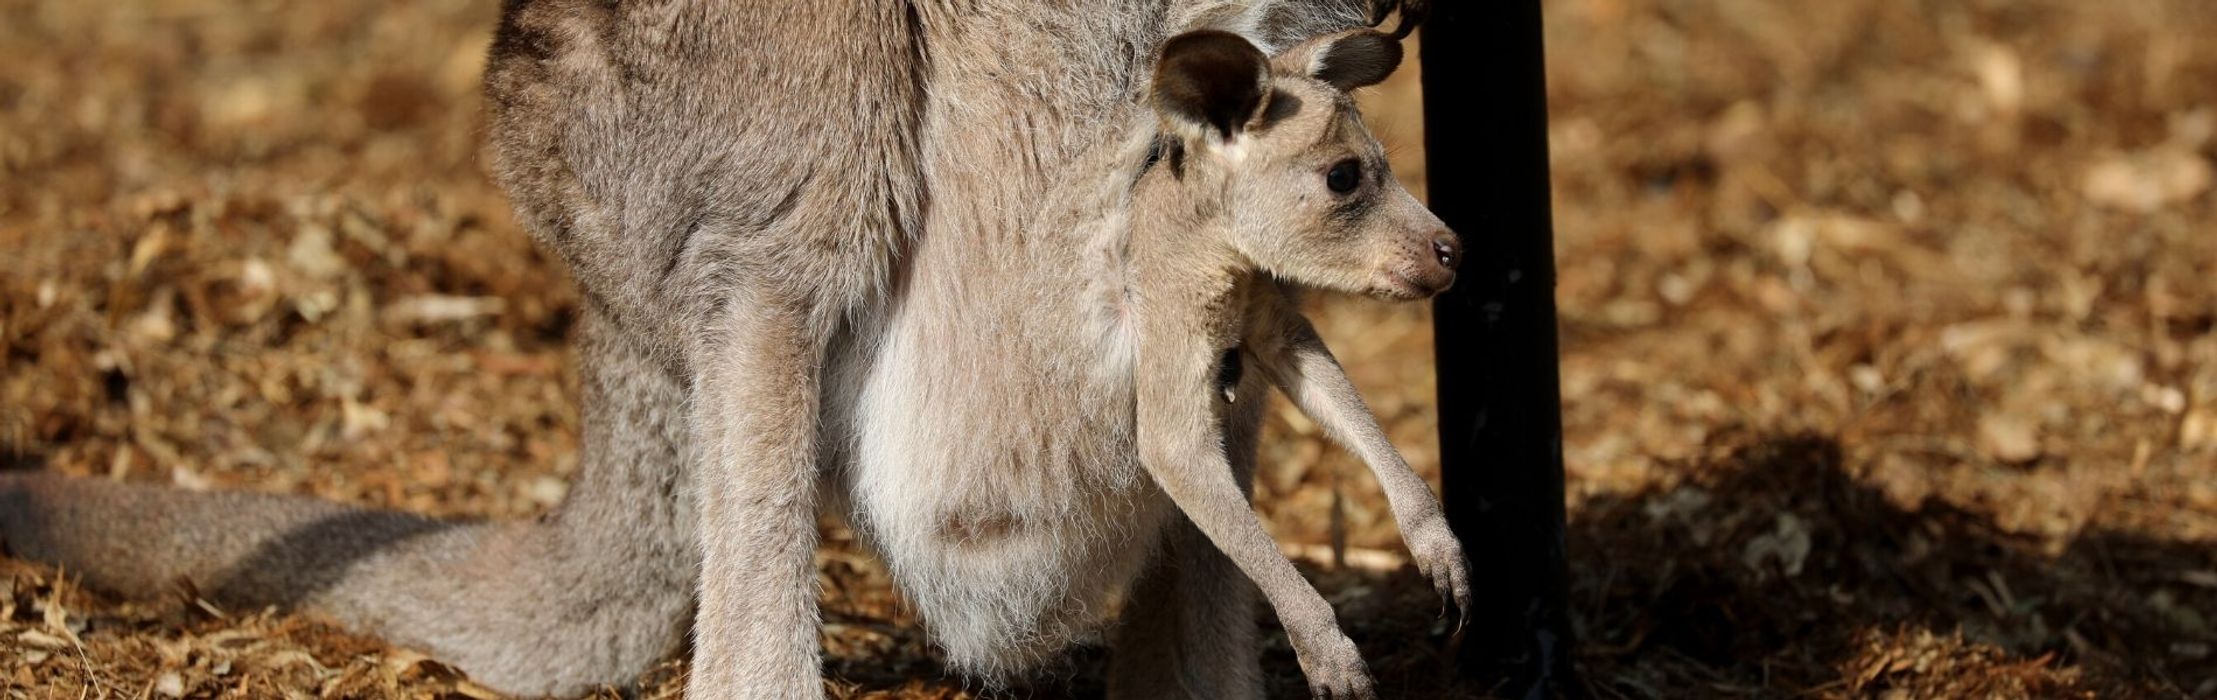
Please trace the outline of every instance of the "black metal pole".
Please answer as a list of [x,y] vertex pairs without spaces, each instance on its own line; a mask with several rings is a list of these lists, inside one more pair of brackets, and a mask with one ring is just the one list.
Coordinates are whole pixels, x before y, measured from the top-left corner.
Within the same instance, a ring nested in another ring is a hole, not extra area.
[[1492,686],[1499,697],[1534,699],[1584,695],[1571,674],[1571,628],[1567,614],[1564,493],[1541,8],[1540,0],[1439,2],[1420,32],[1430,206],[1463,240],[1466,252],[1457,285],[1434,304],[1444,499],[1450,521],[1472,558],[1474,607],[1457,666],[1463,676]]

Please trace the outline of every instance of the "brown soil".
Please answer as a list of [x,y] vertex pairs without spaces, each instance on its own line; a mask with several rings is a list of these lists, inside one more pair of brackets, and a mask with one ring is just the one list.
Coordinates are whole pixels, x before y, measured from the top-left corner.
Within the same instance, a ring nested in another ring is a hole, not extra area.
[[[1559,0],[1547,4],[1575,621],[1589,690],[1615,697],[2217,697],[2217,193],[2217,8],[2203,0],[1838,0],[1834,2]],[[565,345],[576,300],[560,267],[533,250],[480,170],[477,81],[496,4],[488,0],[316,3],[207,0],[0,3],[0,260],[0,462],[102,478],[295,493],[451,516],[525,518],[558,500],[575,461],[575,390]],[[478,697],[485,691],[421,656],[280,613],[98,597],[49,568],[0,558],[0,689],[5,697]],[[829,663],[838,697],[952,698],[977,692],[944,676],[874,562],[833,529],[823,556]],[[1281,404],[1259,481],[1259,505],[1282,541],[1395,552],[1398,538],[1369,477]],[[1326,298],[1317,320],[1414,465],[1438,472],[1424,309]],[[1393,698],[1470,694],[1440,680],[1438,604],[1412,574],[1312,568]],[[1407,179],[1423,175],[1412,69],[1366,98]],[[1101,653],[1086,650],[1039,681],[1031,696],[1097,695]],[[1299,695],[1299,673],[1281,639],[1267,650],[1274,693]],[[639,697],[676,697],[684,667],[676,659],[644,680]]]

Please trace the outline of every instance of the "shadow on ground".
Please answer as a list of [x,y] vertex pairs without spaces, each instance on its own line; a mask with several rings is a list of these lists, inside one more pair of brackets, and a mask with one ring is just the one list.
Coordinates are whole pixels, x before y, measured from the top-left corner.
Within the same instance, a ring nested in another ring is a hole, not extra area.
[[1821,434],[1735,436],[1712,443],[1711,456],[1683,465],[1684,481],[1671,487],[1590,501],[1571,515],[1572,594],[1588,684],[1597,696],[1775,695],[1787,689],[1857,697],[1899,690],[1918,697],[2207,696],[2217,691],[2217,663],[2212,663],[2207,611],[2217,611],[2217,556],[2207,544],[2167,541],[2097,528],[2060,543],[2003,532],[1979,514],[1933,500],[1902,505],[1859,477],[1862,466],[1845,462],[1840,444]]

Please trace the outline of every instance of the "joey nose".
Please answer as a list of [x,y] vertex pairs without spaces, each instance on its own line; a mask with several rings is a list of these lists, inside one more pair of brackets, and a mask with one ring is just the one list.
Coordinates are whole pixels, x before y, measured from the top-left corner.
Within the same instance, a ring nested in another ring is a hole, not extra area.
[[1443,231],[1435,234],[1431,243],[1431,248],[1436,262],[1450,273],[1458,269],[1462,256],[1462,249],[1458,237],[1451,232]]
[[1395,274],[1399,281],[1398,292],[1388,295],[1394,298],[1410,299],[1434,296],[1447,290],[1456,281],[1456,270],[1462,259],[1462,245],[1453,232],[1441,229],[1429,235],[1407,240]]
[[1427,296],[1439,294],[1452,286],[1457,276],[1456,271],[1461,261],[1462,251],[1460,241],[1452,232],[1443,230],[1432,235],[1427,244],[1428,259],[1419,265],[1419,271],[1413,279],[1425,292]]

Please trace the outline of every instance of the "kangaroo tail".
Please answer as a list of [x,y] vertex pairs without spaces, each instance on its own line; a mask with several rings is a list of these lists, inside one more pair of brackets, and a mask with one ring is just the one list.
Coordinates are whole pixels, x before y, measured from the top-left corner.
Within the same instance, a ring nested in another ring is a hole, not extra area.
[[94,588],[137,597],[157,596],[186,580],[211,603],[252,609],[271,605],[326,615],[359,630],[425,650],[500,691],[524,695],[575,695],[600,684],[623,684],[677,647],[690,616],[690,573],[626,560],[618,541],[578,542],[580,533],[564,532],[554,520],[503,525],[456,522],[296,497],[235,492],[193,492],[35,472],[0,473],[0,548],[25,559],[59,565]]
[[394,512],[365,510],[317,500],[240,492],[187,492],[142,485],[25,472],[0,474],[0,543],[16,556],[57,565],[79,576],[91,587],[136,597],[151,597],[187,581],[218,604],[295,606],[338,583],[352,564],[407,540],[451,528],[457,524]]

